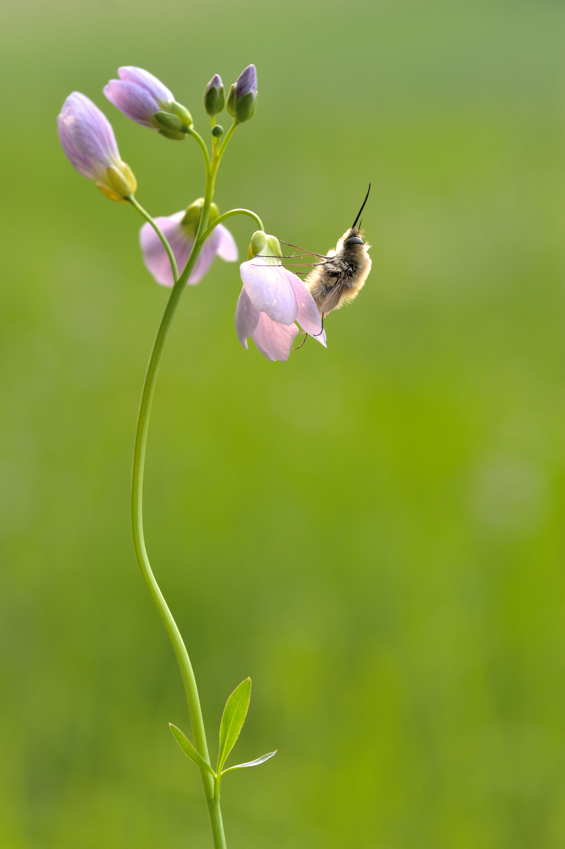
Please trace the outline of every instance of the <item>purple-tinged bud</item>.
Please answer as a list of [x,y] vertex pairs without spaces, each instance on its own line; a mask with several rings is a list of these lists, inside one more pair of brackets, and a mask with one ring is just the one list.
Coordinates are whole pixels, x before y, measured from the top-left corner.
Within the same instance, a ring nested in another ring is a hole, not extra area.
[[78,92],[74,92],[66,98],[58,118],[58,131],[60,142],[67,157],[75,169],[84,176],[95,181],[98,188],[111,200],[124,201],[133,196],[137,186],[135,178],[129,166],[121,160],[112,127],[105,116],[89,98]]
[[225,103],[225,96],[224,87],[220,76],[216,74],[210,81],[207,86],[204,93],[204,107],[208,115],[213,116],[220,113],[224,109]]
[[231,87],[227,103],[227,110],[237,123],[241,123],[250,119],[255,112],[257,96],[257,77],[255,65],[251,64],[242,72],[235,83]]
[[175,101],[172,92],[155,77],[143,69],[131,66],[118,68],[119,80],[112,80],[104,87],[104,94],[116,107],[132,120],[144,126],[157,129],[165,137],[175,139],[183,139],[192,123],[192,117],[187,109]]

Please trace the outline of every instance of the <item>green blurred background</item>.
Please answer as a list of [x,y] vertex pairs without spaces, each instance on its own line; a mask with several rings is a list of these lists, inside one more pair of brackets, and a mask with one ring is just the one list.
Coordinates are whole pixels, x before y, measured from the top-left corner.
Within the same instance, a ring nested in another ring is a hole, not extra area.
[[[228,776],[222,793],[229,849],[557,849],[565,843],[565,812],[564,383],[564,3],[557,0],[499,2],[416,0],[212,3],[25,0],[5,4],[0,34],[4,125],[1,140],[2,291],[1,706],[1,849],[206,849],[211,843],[197,770],[178,750],[166,723],[189,729],[175,658],[137,571],[130,538],[128,506],[133,429],[145,364],[166,296],[142,267],[136,239],[140,221],[131,209],[108,201],[70,167],[57,143],[54,118],[71,90],[84,91],[111,117],[123,156],[138,176],[140,202],[156,215],[173,213],[202,194],[202,164],[196,144],[167,142],[117,113],[100,92],[120,64],[142,65],[163,80],[206,130],[201,93],[216,71],[228,86],[250,61],[259,69],[260,102],[254,120],[237,131],[222,167],[215,196],[221,208],[246,205],[261,214],[268,232],[322,253],[349,227],[371,179],[374,188],[363,217],[374,269],[357,302],[327,319],[328,351],[312,343],[280,365],[237,343],[232,320],[240,283],[237,267],[217,262],[201,285],[186,291],[164,357],[151,427],[146,486],[146,532],[153,565],[185,636],[198,678],[212,749],[225,697],[247,674],[254,680],[251,711],[233,763],[278,748],[277,758],[260,768]],[[241,217],[231,228],[244,255],[252,226]]]

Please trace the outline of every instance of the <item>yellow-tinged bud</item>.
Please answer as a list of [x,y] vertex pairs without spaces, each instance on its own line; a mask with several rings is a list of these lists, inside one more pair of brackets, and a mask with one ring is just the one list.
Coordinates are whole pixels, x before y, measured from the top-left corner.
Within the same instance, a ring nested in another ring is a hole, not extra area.
[[117,165],[112,165],[107,168],[106,175],[106,182],[98,181],[96,184],[100,191],[112,200],[121,201],[125,201],[135,193],[137,186],[136,178],[130,168],[124,161]]

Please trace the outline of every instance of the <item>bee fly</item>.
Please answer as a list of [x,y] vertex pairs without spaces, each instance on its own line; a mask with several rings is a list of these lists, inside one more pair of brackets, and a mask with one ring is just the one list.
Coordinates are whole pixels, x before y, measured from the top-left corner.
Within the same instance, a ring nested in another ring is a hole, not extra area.
[[[301,257],[307,255],[320,258],[320,262],[315,263],[312,271],[308,273],[295,272],[299,274],[306,274],[304,283],[317,305],[322,321],[322,330],[325,316],[345,303],[352,301],[363,287],[370,271],[372,262],[368,252],[371,246],[363,241],[361,228],[356,226],[369,196],[371,184],[369,184],[367,194],[351,228],[347,230],[339,240],[335,249],[329,251],[327,255],[323,255],[297,248],[302,251]],[[284,259],[299,258],[295,255],[281,258]],[[292,247],[298,247],[286,242],[282,243]],[[307,335],[300,346],[306,341]]]
[[370,183],[366,197],[353,224],[338,241],[335,249],[328,252],[307,276],[304,282],[317,305],[322,321],[329,313],[354,299],[363,287],[371,269],[371,260],[368,253],[371,246],[363,241],[361,229],[356,226],[369,196],[371,185]]

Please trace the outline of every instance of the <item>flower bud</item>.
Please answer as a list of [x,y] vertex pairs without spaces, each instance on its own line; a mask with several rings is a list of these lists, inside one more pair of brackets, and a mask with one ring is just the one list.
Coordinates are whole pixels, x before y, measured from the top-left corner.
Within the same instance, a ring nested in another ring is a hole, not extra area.
[[227,110],[237,123],[241,123],[250,119],[255,112],[257,96],[257,76],[255,67],[252,63],[242,72],[235,83],[231,87],[227,103]]
[[162,82],[145,70],[132,66],[125,66],[118,69],[119,80],[111,80],[104,89],[105,96],[129,118],[144,126],[156,129],[167,138],[176,139],[184,138],[193,121],[189,111],[175,100],[172,93]]
[[212,135],[216,138],[218,138],[222,136],[224,132],[224,128],[220,125],[215,125],[212,129]]
[[224,87],[220,76],[216,74],[210,81],[207,86],[204,93],[204,107],[209,116],[213,116],[219,113],[224,109],[225,101],[225,96]]
[[[264,251],[268,244],[268,236],[262,231],[258,230],[253,233],[248,250],[248,260],[252,259],[263,251]],[[280,245],[279,247],[279,253],[280,251]]]
[[[184,216],[181,221],[180,225],[195,236],[198,229],[204,205],[204,198],[199,198],[192,203],[186,210]],[[219,213],[218,207],[215,203],[211,203],[209,215],[209,223],[211,223],[218,217]]]
[[85,177],[92,179],[103,194],[114,201],[125,201],[133,195],[137,187],[136,180],[129,166],[122,161],[111,125],[101,111],[87,97],[75,91],[66,99],[58,119],[58,133],[64,151],[74,168]]

